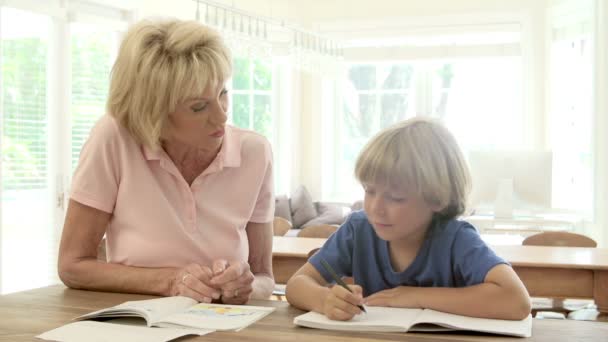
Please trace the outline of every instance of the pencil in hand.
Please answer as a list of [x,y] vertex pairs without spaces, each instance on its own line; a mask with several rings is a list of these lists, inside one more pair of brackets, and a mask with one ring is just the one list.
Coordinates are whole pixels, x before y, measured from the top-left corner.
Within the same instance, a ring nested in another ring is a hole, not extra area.
[[[337,284],[341,286],[347,290],[352,293],[353,292],[350,288],[336,273],[330,265],[331,264],[327,263],[324,259],[321,259],[320,261],[322,265],[325,269],[331,276]],[[357,305],[363,312],[367,312],[363,305]]]

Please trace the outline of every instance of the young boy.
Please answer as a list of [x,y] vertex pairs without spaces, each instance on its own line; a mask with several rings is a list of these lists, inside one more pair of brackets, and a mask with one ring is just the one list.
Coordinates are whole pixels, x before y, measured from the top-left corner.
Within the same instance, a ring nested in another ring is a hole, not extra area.
[[[365,191],[364,210],[352,214],[336,233],[332,235],[321,249],[288,281],[286,291],[288,301],[299,309],[316,311],[336,320],[348,320],[361,312],[359,305],[426,308],[462,315],[487,318],[521,320],[530,314],[530,300],[526,289],[508,263],[496,255],[481,239],[475,228],[471,224],[456,219],[464,212],[470,185],[470,176],[464,159],[453,136],[439,123],[426,119],[415,118],[397,124],[381,132],[370,141],[360,154],[356,163],[355,174]],[[333,279],[321,263],[323,259],[341,276],[352,277],[356,285],[350,285],[352,293],[340,286],[326,287]]]

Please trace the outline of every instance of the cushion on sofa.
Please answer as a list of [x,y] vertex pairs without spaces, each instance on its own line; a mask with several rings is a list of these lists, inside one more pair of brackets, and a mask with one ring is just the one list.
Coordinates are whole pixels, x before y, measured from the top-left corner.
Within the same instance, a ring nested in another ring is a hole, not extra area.
[[349,207],[342,206],[337,204],[333,204],[320,202],[316,202],[315,205],[318,215],[309,221],[303,224],[300,228],[305,228],[305,227],[324,224],[337,225],[341,225],[344,221],[346,217],[351,211]]
[[305,186],[299,186],[294,192],[289,200],[290,204],[291,212],[293,220],[292,219],[293,228],[299,228],[305,223],[311,220],[317,216],[317,212],[315,207],[312,201],[312,198]]
[[294,221],[293,220],[290,207],[289,198],[285,195],[280,195],[275,198],[275,215],[273,216],[284,218],[290,222]]

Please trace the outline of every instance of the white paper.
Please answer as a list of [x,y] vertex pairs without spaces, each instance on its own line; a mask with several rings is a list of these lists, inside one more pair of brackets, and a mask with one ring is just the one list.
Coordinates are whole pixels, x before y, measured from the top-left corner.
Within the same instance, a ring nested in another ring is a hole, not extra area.
[[532,332],[532,319],[530,314],[525,320],[504,320],[479,318],[457,315],[428,309],[423,311],[423,314],[418,317],[416,323],[425,323],[436,324],[444,327],[461,330],[467,330],[524,337],[530,337]]
[[338,321],[332,320],[321,314],[312,311],[294,318],[294,324],[313,328],[334,330],[355,331],[398,332],[415,331],[425,331],[466,330],[525,337],[531,337],[532,321],[530,314],[526,319],[519,321],[486,319],[463,316],[429,310],[366,306],[367,314],[363,313],[348,321]]
[[94,342],[163,342],[189,335],[197,335],[201,336],[212,332],[215,330],[195,329],[150,328],[148,328],[140,319],[138,324],[128,319],[121,319],[104,322],[90,321],[82,321],[71,323],[44,333],[36,337],[44,340],[66,342],[79,342],[83,341]]
[[366,306],[367,313],[362,313],[354,317],[348,321],[340,321],[332,320],[321,314],[315,312],[311,312],[298,316],[294,320],[294,324],[308,327],[324,329],[350,331],[369,331],[392,332],[405,332],[410,322],[414,321],[418,315],[423,311],[419,309],[408,309],[381,307]]

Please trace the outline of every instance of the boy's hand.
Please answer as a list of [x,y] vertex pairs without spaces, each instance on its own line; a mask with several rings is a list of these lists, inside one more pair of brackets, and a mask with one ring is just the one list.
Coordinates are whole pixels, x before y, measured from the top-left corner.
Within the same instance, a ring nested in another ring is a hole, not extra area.
[[416,295],[416,287],[400,286],[398,287],[377,292],[369,296],[364,299],[364,304],[372,306],[401,307],[406,308],[421,308],[421,306]]
[[352,319],[356,315],[361,313],[361,310],[357,307],[363,303],[362,292],[362,288],[357,285],[348,285],[353,292],[352,293],[338,285],[334,285],[325,298],[323,308],[323,312],[329,319],[336,320],[341,320],[343,321]]

